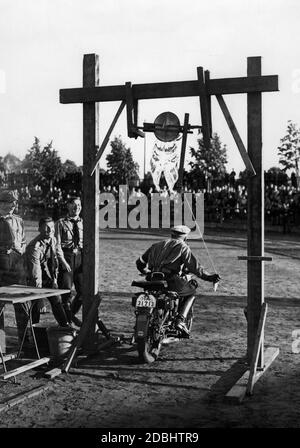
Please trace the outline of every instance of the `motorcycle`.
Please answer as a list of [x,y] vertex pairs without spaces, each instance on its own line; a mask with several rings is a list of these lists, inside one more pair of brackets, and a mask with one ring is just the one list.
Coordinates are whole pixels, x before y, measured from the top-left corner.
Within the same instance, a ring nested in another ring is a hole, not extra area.
[[[135,313],[136,319],[133,340],[136,344],[139,358],[140,361],[146,363],[152,363],[158,358],[163,342],[170,338],[180,339],[186,337],[175,327],[175,323],[180,307],[180,302],[182,299],[176,292],[168,290],[168,284],[163,273],[159,272],[154,272],[146,276],[150,280],[140,281],[133,281],[131,285],[142,288],[143,292],[136,293],[132,298],[132,305],[135,309]],[[186,324],[189,331],[191,331],[193,319],[193,307],[191,307],[186,320]],[[196,288],[198,285],[195,279],[189,278],[192,276],[186,276],[187,280]]]

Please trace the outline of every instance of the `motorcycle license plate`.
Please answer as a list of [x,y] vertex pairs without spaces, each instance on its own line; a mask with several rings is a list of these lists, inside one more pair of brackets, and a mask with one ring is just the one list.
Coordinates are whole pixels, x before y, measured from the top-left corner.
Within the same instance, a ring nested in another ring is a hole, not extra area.
[[136,301],[136,307],[143,307],[154,308],[156,305],[156,301],[155,297],[151,295],[147,295],[143,294],[138,297]]

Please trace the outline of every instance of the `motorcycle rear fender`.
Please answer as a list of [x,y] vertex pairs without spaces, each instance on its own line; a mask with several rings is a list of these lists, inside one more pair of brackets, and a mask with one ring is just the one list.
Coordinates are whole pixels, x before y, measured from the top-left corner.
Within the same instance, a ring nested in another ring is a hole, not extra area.
[[148,337],[147,336],[149,321],[149,313],[147,312],[141,312],[137,314],[136,320],[135,333],[135,337],[136,339]]

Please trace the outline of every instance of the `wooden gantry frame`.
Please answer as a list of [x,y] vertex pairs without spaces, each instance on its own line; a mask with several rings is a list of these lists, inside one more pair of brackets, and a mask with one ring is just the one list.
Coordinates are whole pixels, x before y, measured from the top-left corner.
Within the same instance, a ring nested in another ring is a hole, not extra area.
[[[93,303],[99,296],[99,229],[99,161],[109,140],[112,131],[122,111],[126,106],[128,136],[132,138],[143,137],[144,133],[138,127],[138,100],[181,97],[199,97],[202,125],[201,126],[205,148],[209,150],[212,131],[211,108],[211,97],[215,95],[245,164],[248,175],[248,247],[246,260],[248,265],[247,300],[247,357],[250,369],[227,395],[240,401],[246,392],[251,393],[255,382],[267,368],[279,353],[278,348],[269,347],[265,352],[264,345],[264,327],[266,312],[264,296],[264,262],[270,258],[264,257],[264,174],[262,162],[262,93],[278,91],[278,75],[261,76],[261,57],[247,57],[247,77],[211,79],[209,71],[204,71],[202,67],[197,67],[197,80],[141,84],[132,84],[128,81],[123,85],[99,86],[99,57],[95,54],[85,54],[83,61],[83,88],[60,89],[60,102],[64,104],[83,103],[83,202],[84,240],[83,255],[84,259],[83,270],[83,320],[87,316]],[[247,118],[248,138],[247,151],[235,126],[223,96],[223,95],[247,93]],[[99,147],[99,102],[121,101],[120,105],[103,141]],[[94,349],[97,314],[88,329],[83,348],[88,352]]]

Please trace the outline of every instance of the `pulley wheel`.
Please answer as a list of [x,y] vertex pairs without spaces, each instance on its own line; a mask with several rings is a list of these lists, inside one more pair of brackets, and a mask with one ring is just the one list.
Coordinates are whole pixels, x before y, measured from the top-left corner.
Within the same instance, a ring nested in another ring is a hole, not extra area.
[[164,112],[157,116],[154,122],[155,128],[154,133],[157,139],[164,142],[169,142],[174,140],[178,138],[180,130],[180,122],[178,118],[174,113],[170,112]]

